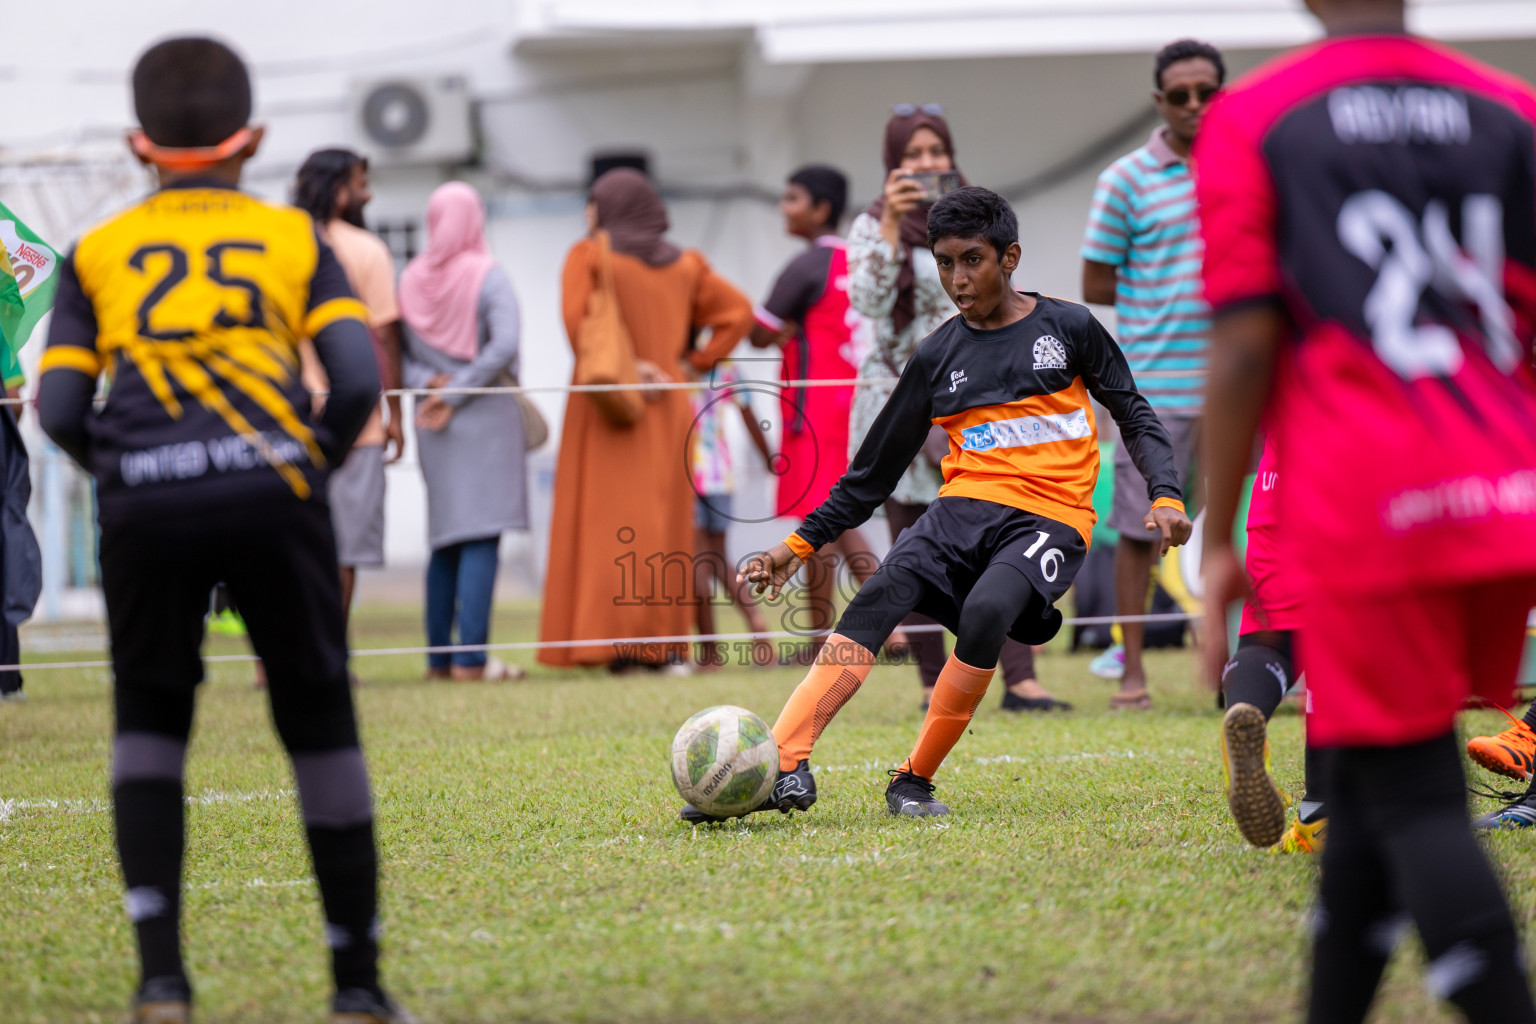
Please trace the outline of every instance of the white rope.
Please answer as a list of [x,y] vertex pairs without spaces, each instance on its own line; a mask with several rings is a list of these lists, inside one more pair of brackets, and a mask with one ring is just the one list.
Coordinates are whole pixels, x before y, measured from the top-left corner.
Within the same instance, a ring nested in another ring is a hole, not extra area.
[[[708,380],[621,384],[507,385],[478,387],[410,388],[389,389],[382,392],[383,397],[472,396],[534,394],[572,394],[641,391],[718,391],[722,393],[768,388],[788,390],[821,387],[846,387],[870,385],[894,385],[898,377],[857,378],[803,379],[789,381],[744,379],[722,384]],[[0,398],[0,406],[36,405],[36,397],[21,398]],[[1137,375],[1142,378],[1166,375],[1175,371],[1148,371]],[[328,392],[314,391],[312,396],[323,397]],[[105,402],[105,398],[96,398],[97,403]],[[1186,371],[1176,372],[1187,376]]]
[[[831,634],[832,630],[810,633],[775,631],[674,635],[631,638],[606,638],[560,641],[532,641],[473,645],[419,646],[357,650],[349,652],[352,658],[422,654],[441,654],[597,647],[612,646],[617,650],[622,646],[701,644],[726,641],[749,641],[788,638],[804,641]],[[1100,616],[1063,618],[1063,626],[1127,623],[1164,623],[1189,621],[1197,617],[1183,612],[1127,616]],[[111,661],[50,662],[0,665],[0,672],[20,671],[111,668]],[[204,663],[254,662],[261,659],[253,654],[205,656]],[[899,627],[903,633],[940,632],[946,630],[941,624]]]

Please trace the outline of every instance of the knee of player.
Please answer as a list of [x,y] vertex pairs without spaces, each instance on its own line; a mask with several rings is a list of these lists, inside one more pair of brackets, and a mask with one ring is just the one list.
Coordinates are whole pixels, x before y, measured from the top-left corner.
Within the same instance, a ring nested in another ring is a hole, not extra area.
[[996,637],[1001,641],[1019,614],[1019,603],[1008,596],[977,591],[971,594],[965,602],[962,612],[960,625],[963,632],[980,637]]
[[114,787],[132,782],[182,782],[187,743],[182,738],[146,732],[122,732],[115,738],[112,765],[112,783]]
[[343,828],[361,824],[372,819],[373,811],[366,763],[360,748],[354,746],[330,751],[298,753],[291,755],[303,820],[307,827]]

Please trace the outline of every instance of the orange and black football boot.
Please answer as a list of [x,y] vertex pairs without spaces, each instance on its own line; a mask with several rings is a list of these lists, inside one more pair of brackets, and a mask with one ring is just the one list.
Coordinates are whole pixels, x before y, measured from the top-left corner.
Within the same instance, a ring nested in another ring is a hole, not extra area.
[[1467,753],[1470,759],[1488,770],[1517,780],[1531,781],[1536,770],[1536,732],[1526,723],[1509,715],[1512,725],[1494,736],[1473,737],[1467,744]]

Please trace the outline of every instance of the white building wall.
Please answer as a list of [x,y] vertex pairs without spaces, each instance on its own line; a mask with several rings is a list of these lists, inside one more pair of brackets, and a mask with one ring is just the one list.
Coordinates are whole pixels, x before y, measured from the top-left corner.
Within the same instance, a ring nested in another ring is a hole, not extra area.
[[[131,117],[124,77],[138,51],[158,36],[189,30],[212,31],[237,43],[255,67],[259,118],[269,126],[268,142],[249,174],[252,189],[279,198],[304,154],[317,146],[354,142],[347,97],[355,79],[404,73],[464,75],[476,99],[484,156],[481,165],[458,172],[482,190],[492,211],[491,245],[513,279],[524,308],[523,383],[559,385],[569,380],[570,351],[559,316],[559,275],[565,252],[584,230],[583,193],[589,158],[597,150],[647,150],[670,200],[675,240],[702,249],[720,271],[758,300],[796,245],[782,235],[771,199],[792,167],[810,161],[837,164],[851,175],[855,210],[877,195],[883,176],[879,155],[883,123],[892,102],[943,102],[954,129],[959,164],[973,182],[1005,190],[1078,156],[1146,112],[1151,81],[1149,52],[1067,53],[957,60],[837,60],[834,42],[824,42],[825,64],[783,64],[764,59],[747,20],[716,19],[708,31],[561,34],[551,29],[571,4],[435,0],[427,19],[418,4],[283,0],[216,6],[190,0],[143,0],[133,5],[93,1],[33,6],[7,13],[4,116],[0,118],[0,171],[46,152],[115,150]],[[1111,152],[1017,206],[1025,239],[1017,284],[1070,298],[1080,295],[1077,247],[1095,175]],[[411,457],[391,469],[386,553],[397,566],[424,560],[424,499]],[[376,167],[373,220],[420,217],[430,190],[450,173],[444,168]],[[531,574],[542,560],[554,456],[553,444],[533,457],[535,534],[509,541],[510,569]],[[1468,45],[1475,53],[1528,78],[1536,78],[1536,42],[1526,39]],[[748,516],[769,506],[769,480],[742,449],[749,474],[741,501]],[[776,525],[739,530],[732,545],[743,551],[778,538]],[[535,397],[558,435],[564,400],[548,394]],[[1268,52],[1249,48],[1228,55],[1234,72],[1252,66]],[[828,18],[872,8],[867,2],[832,3]],[[776,23],[802,33],[812,4],[796,4],[799,20]],[[859,40],[845,26],[833,29],[853,53]],[[0,201],[19,197],[0,173]],[[699,4],[659,3],[661,15]],[[519,25],[545,35],[518,40]],[[1193,18],[1185,31],[1201,35],[1202,23]]]

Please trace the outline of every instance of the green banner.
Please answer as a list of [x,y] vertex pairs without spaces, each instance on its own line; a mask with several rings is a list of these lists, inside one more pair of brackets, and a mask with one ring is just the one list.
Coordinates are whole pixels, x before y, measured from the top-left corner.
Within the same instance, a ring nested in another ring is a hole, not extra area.
[[55,250],[34,233],[4,205],[0,204],[0,260],[0,330],[11,353],[18,353],[28,340],[35,325],[51,306],[59,278],[61,257]]

